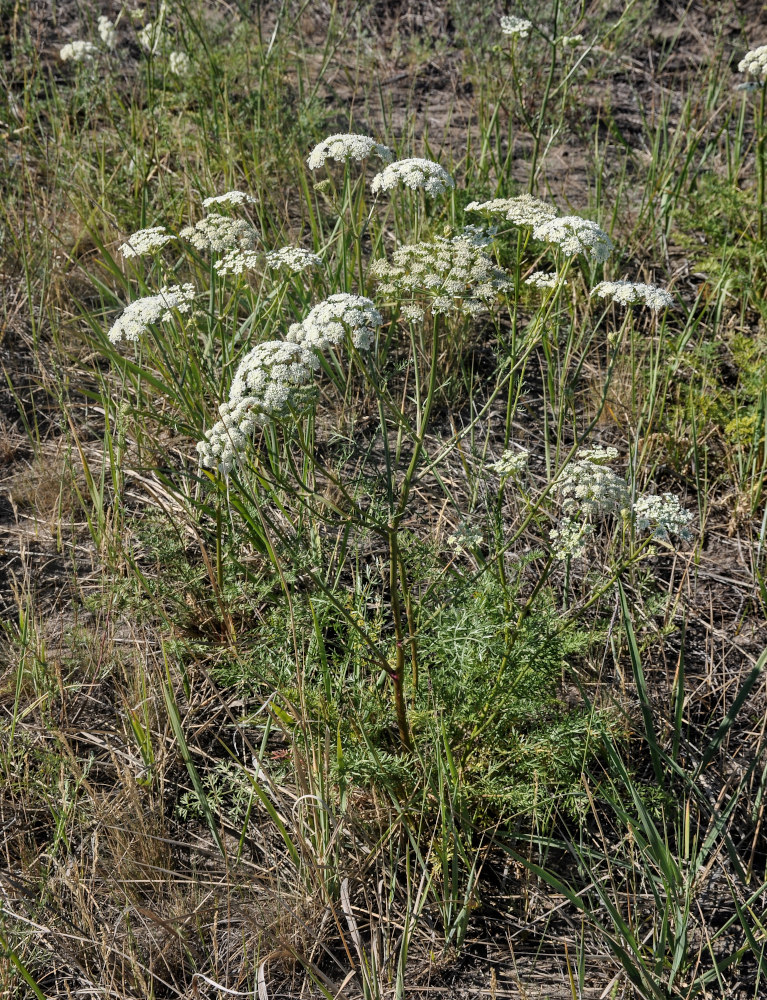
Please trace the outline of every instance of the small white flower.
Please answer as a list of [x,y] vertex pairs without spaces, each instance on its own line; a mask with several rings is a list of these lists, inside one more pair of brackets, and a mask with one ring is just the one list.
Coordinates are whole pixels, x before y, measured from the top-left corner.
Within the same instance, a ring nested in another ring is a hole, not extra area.
[[348,329],[353,343],[358,350],[367,351],[373,346],[376,333],[383,323],[383,318],[371,300],[362,296],[346,293],[339,293],[331,296],[313,308],[302,322],[292,324],[288,332],[288,340],[295,343],[303,344],[321,351],[328,345],[339,345]]
[[456,531],[447,537],[447,544],[457,552],[472,550],[478,548],[484,541],[483,535],[475,528],[466,524],[462,524],[457,527]]
[[262,258],[262,254],[258,251],[254,250],[244,250],[236,249],[225,253],[223,257],[213,263],[213,267],[220,275],[233,274],[240,274],[247,270],[254,269]]
[[531,274],[525,279],[525,284],[533,287],[542,288],[554,288],[561,284],[566,286],[567,280],[560,281],[559,275],[555,272],[545,272],[539,271]]
[[171,319],[174,311],[181,313],[189,313],[195,294],[194,286],[188,283],[181,286],[177,285],[163,287],[158,294],[142,298],[130,303],[109,331],[108,336],[111,343],[117,343],[123,340],[136,341],[151,325]]
[[159,249],[169,242],[177,238],[168,233],[163,225],[137,231],[131,235],[126,242],[117,248],[124,258],[131,258],[141,256]]
[[456,308],[472,315],[487,309],[502,291],[510,287],[511,283],[507,274],[484,252],[482,240],[477,240],[474,232],[460,234],[452,238],[438,237],[431,241],[399,247],[392,254],[390,260],[382,259],[375,261],[370,270],[371,275],[383,280],[378,289],[385,294],[399,293],[410,296],[414,293],[426,294],[431,300],[431,314],[444,313]]
[[411,322],[416,323],[421,322],[424,318],[425,314],[423,308],[413,303],[404,305],[401,309],[401,315]]
[[268,341],[256,346],[240,362],[231,385],[228,400],[219,407],[220,420],[207,431],[204,439],[198,443],[197,450],[203,466],[218,469],[225,476],[242,458],[255,428],[263,425],[271,419],[281,419],[305,408],[314,396],[312,389],[313,377],[319,366],[319,359],[315,353],[298,344],[281,341]]
[[518,477],[527,469],[530,454],[526,449],[510,450],[510,449],[503,452],[499,460],[488,467],[503,480]]
[[321,267],[323,262],[319,256],[303,248],[295,246],[288,246],[266,253],[266,262],[270,268],[275,269],[285,268],[293,273],[299,273],[313,267]]
[[562,560],[568,558],[580,558],[585,552],[588,542],[594,531],[593,525],[587,521],[564,518],[559,523],[559,527],[551,530],[549,536],[555,547],[554,554],[557,559]]
[[377,155],[385,164],[393,160],[393,154],[390,148],[377,142],[369,136],[350,133],[343,133],[329,136],[316,146],[309,155],[307,162],[309,169],[316,170],[323,166],[327,160],[337,161],[351,159],[359,161],[373,154]]
[[190,72],[191,66],[190,58],[186,52],[175,50],[170,52],[169,57],[169,69],[172,74],[181,77],[186,75]]
[[62,61],[71,61],[76,62],[91,61],[98,50],[95,44],[88,41],[76,40],[72,42],[65,44],[60,50],[59,54]]
[[371,190],[375,194],[392,190],[401,184],[412,190],[422,189],[430,196],[434,197],[456,186],[453,178],[442,166],[435,162],[424,158],[408,158],[390,163],[383,171],[375,175],[371,184]]
[[572,36],[564,35],[557,41],[565,48],[575,48],[583,42],[583,34],[577,34]]
[[767,79],[767,45],[762,45],[748,52],[738,65],[738,71],[754,77],[763,82]]
[[690,523],[693,519],[693,514],[682,507],[678,497],[669,493],[661,495],[646,494],[637,498],[633,508],[636,530],[643,533],[651,529],[653,536],[667,542],[670,535],[676,535],[681,539],[686,541],[692,538]]
[[258,238],[257,230],[247,221],[213,213],[200,220],[196,225],[184,228],[178,235],[200,250],[224,251],[234,249],[250,250],[254,248]]
[[501,29],[504,34],[518,37],[525,40],[529,35],[532,28],[532,24],[529,20],[515,16],[502,16],[500,20]]
[[106,48],[111,50],[115,47],[116,41],[116,30],[112,20],[103,15],[98,18],[97,26],[99,35]]
[[208,208],[212,205],[217,204],[225,204],[233,206],[237,206],[248,203],[255,204],[258,200],[249,194],[238,190],[232,190],[220,195],[212,196],[205,198],[202,203],[204,208]]
[[674,306],[673,296],[665,290],[651,284],[635,283],[627,281],[602,281],[592,289],[591,295],[595,294],[602,298],[611,297],[613,302],[623,305],[643,304],[656,311]]
[[551,219],[557,215],[557,210],[551,205],[529,194],[524,194],[510,198],[500,198],[482,202],[473,201],[467,205],[465,211],[476,211],[491,215],[501,215],[518,227],[533,227]]
[[163,24],[166,6],[164,2],[161,2],[156,21],[147,23],[144,27],[139,30],[137,36],[139,44],[148,54],[153,55],[158,51],[161,45],[163,37]]
[[545,242],[556,244],[566,256],[573,256],[582,253],[596,263],[604,262],[608,258],[614,247],[610,237],[595,222],[574,216],[565,216],[551,219],[536,225],[532,236]]

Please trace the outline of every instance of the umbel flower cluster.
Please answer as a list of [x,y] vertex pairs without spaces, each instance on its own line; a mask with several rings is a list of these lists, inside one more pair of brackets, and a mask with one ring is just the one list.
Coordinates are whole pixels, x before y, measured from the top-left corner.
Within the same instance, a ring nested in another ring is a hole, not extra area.
[[527,470],[530,455],[526,449],[521,448],[517,450],[508,449],[503,452],[499,460],[498,460],[490,466],[490,470],[496,474],[502,480],[518,478]]
[[373,178],[371,188],[373,194],[390,191],[401,185],[412,190],[423,189],[428,196],[435,197],[454,187],[455,183],[452,177],[439,163],[423,158],[408,158],[391,163]]
[[504,34],[518,37],[522,39],[527,39],[532,28],[532,24],[529,20],[514,16],[501,16],[500,22],[501,30]]
[[288,340],[321,351],[330,345],[338,345],[343,341],[346,331],[350,333],[355,348],[366,352],[373,346],[377,330],[382,326],[383,318],[370,298],[348,293],[339,293],[333,295],[313,308],[302,322],[291,324],[288,333]]
[[323,166],[327,160],[339,161],[352,159],[358,161],[366,158],[373,154],[377,155],[385,164],[393,161],[394,155],[390,148],[377,142],[369,136],[351,133],[331,135],[315,146],[308,158],[307,162],[309,169],[316,170]]
[[679,499],[672,494],[645,494],[633,499],[627,482],[609,468],[607,463],[616,460],[618,454],[615,448],[598,447],[580,450],[576,458],[568,467],[559,484],[562,515],[558,527],[549,533],[558,559],[577,558],[583,555],[589,540],[594,535],[595,521],[614,515],[620,516],[625,523],[632,524],[638,533],[645,534],[649,531],[656,538],[667,541],[672,534],[686,541],[691,537],[689,525],[693,515],[681,506]]
[[181,313],[189,313],[196,291],[191,283],[182,285],[164,286],[157,294],[141,298],[130,303],[109,331],[108,338],[113,344],[122,341],[138,341],[151,325],[171,319],[174,311]]
[[312,384],[319,362],[317,354],[298,344],[284,341],[266,341],[253,348],[239,364],[231,385],[228,400],[219,407],[220,420],[208,430],[203,440],[198,443],[197,450],[203,466],[217,469],[226,476],[244,452],[255,428],[264,425],[270,418],[278,418],[303,409],[313,397]]
[[116,44],[116,31],[114,23],[107,17],[102,15],[98,17],[97,28],[100,38],[107,49],[112,50]]
[[597,295],[601,298],[610,297],[613,302],[622,305],[645,305],[652,310],[656,311],[674,306],[673,296],[665,290],[651,284],[635,283],[627,281],[602,281],[592,289],[591,295]]
[[220,195],[210,196],[204,199],[202,203],[203,208],[208,208],[212,205],[216,205],[220,204],[232,206],[240,206],[244,204],[255,204],[256,200],[252,195],[238,190],[231,190]]
[[595,222],[575,216],[553,217],[535,225],[533,231],[534,238],[556,245],[567,256],[583,255],[591,258],[594,263],[602,263],[608,258],[614,248],[611,239]]
[[82,62],[92,60],[98,50],[97,46],[89,41],[79,40],[75,40],[70,43],[65,44],[59,51],[59,55],[62,61]]
[[288,246],[266,253],[266,264],[274,270],[283,269],[296,274],[313,267],[322,267],[322,257],[299,246]]
[[555,272],[546,272],[538,271],[529,275],[525,280],[525,284],[533,287],[542,288],[556,288],[560,282],[565,286],[567,283],[566,279],[560,279],[560,276]]
[[[408,294],[425,293],[431,296],[430,306],[432,314],[445,313],[457,308],[468,314],[476,314],[487,310],[490,302],[511,285],[510,279],[483,250],[486,240],[470,231],[451,238],[439,237],[432,241],[402,246],[394,251],[390,260],[378,259],[371,268],[371,274],[381,280],[377,290],[384,294]],[[419,317],[412,302],[406,314],[415,319]]]
[[492,199],[484,202],[471,201],[466,207],[465,211],[472,211],[481,212],[487,215],[501,215],[508,221],[519,227],[533,227],[538,226],[557,216],[557,211],[555,207],[529,194],[524,194],[516,197]]
[[177,238],[167,232],[164,226],[156,226],[134,232],[118,249],[124,258],[131,258],[145,255],[161,248]]
[[764,82],[767,77],[767,45],[762,45],[748,52],[738,65],[738,71],[757,78],[760,82]]
[[235,219],[216,213],[211,213],[193,226],[184,227],[178,235],[192,244],[197,250],[220,252],[233,249],[250,250],[254,248],[259,239],[258,231],[247,220]]

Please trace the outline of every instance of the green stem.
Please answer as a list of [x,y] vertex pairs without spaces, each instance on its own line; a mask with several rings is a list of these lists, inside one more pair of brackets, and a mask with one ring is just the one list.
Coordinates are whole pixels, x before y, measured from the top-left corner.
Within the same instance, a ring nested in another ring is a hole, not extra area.
[[756,163],[758,178],[758,238],[761,244],[764,234],[765,178],[766,174],[765,153],[765,141],[767,137],[764,126],[765,120],[765,109],[767,94],[767,78],[762,86],[757,122],[757,140]]
[[398,569],[400,560],[396,525],[392,522],[389,526],[390,563],[389,568],[389,581],[392,611],[394,623],[396,642],[395,667],[392,676],[396,717],[401,744],[409,751],[413,749],[408,721],[404,694],[405,638],[403,631],[399,591]]

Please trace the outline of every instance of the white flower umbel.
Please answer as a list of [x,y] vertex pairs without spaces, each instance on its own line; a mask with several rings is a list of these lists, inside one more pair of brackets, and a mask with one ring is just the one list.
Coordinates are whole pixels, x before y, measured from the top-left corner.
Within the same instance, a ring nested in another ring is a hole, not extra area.
[[550,537],[555,547],[555,556],[559,559],[581,557],[593,532],[593,520],[613,514],[619,514],[630,507],[630,494],[626,482],[607,467],[606,463],[617,458],[617,449],[598,446],[590,449],[581,449],[576,458],[566,469],[559,483],[559,493],[562,500],[562,519],[557,528],[550,531]]
[[504,34],[518,37],[525,40],[529,35],[532,28],[532,24],[529,20],[515,16],[502,16],[500,20],[501,29]]
[[242,274],[244,271],[256,268],[263,257],[261,252],[254,250],[242,250],[236,249],[228,252],[221,258],[214,262],[213,266],[219,275],[233,274]]
[[557,211],[555,207],[529,194],[525,194],[516,197],[492,199],[484,202],[473,201],[467,205],[465,211],[475,211],[490,215],[502,215],[508,221],[519,227],[534,227],[557,216]]
[[564,35],[557,41],[565,48],[575,48],[583,42],[583,34],[577,34],[572,36]]
[[567,558],[580,558],[584,553],[589,540],[594,533],[594,526],[587,521],[564,518],[559,523],[559,527],[551,530],[549,536],[554,545],[554,556],[561,561]]
[[692,538],[690,523],[693,519],[693,514],[682,507],[678,497],[669,493],[661,495],[647,494],[639,497],[634,504],[633,511],[636,530],[641,533],[651,531],[654,537],[667,542],[670,535],[675,535],[686,542]]
[[556,272],[543,272],[539,271],[533,273],[526,278],[524,283],[533,287],[542,288],[555,288],[560,284],[567,285],[566,279],[562,280]]
[[298,246],[288,246],[266,253],[266,262],[272,270],[285,269],[293,273],[299,273],[313,267],[322,267],[322,259],[316,254]]
[[767,78],[767,45],[762,45],[748,52],[738,65],[738,71],[757,78],[760,82],[764,82]]
[[112,343],[123,341],[137,341],[147,330],[150,325],[171,319],[174,311],[181,313],[189,313],[195,294],[194,286],[189,283],[183,285],[165,286],[157,294],[139,299],[129,304],[107,334]]
[[413,303],[409,303],[402,306],[401,311],[401,315],[410,322],[417,323],[422,321],[425,317],[425,312],[423,308]]
[[113,21],[103,15],[98,18],[97,27],[99,35],[106,48],[110,50],[114,49],[116,42],[116,31]]
[[510,279],[483,250],[483,240],[477,240],[473,231],[452,238],[438,237],[431,241],[402,246],[395,250],[389,260],[379,259],[371,266],[370,274],[380,279],[379,291],[384,294],[425,294],[431,299],[430,306],[433,314],[450,312],[454,308],[469,314],[476,314],[487,310],[498,294],[511,286]]
[[374,194],[390,191],[401,185],[413,190],[423,189],[427,195],[434,197],[456,186],[453,178],[441,165],[431,160],[420,158],[408,158],[391,163],[381,172],[375,175],[371,183],[371,189]]
[[169,57],[169,69],[172,74],[181,77],[185,76],[190,72],[191,66],[191,62],[187,52],[175,50],[170,52]]
[[162,26],[162,16],[155,23],[149,22],[138,32],[137,36],[139,44],[148,54],[153,55],[157,52],[161,45],[163,33]]
[[673,296],[665,290],[651,284],[635,283],[627,281],[602,281],[592,289],[591,295],[597,295],[601,298],[611,297],[613,302],[623,305],[645,305],[654,311],[672,307],[674,303]]
[[288,332],[288,341],[300,344],[322,351],[329,345],[339,345],[343,340],[345,334],[348,330],[355,348],[362,351],[370,350],[374,342],[377,330],[382,326],[383,318],[371,300],[365,297],[348,293],[339,293],[331,296],[313,308],[303,321],[291,325]]
[[151,253],[161,248],[169,242],[174,241],[176,237],[168,233],[163,225],[140,230],[131,235],[125,243],[121,245],[118,249],[124,258],[132,258]]
[[558,246],[566,256],[574,256],[582,253],[596,263],[604,262],[613,250],[613,244],[609,236],[595,222],[574,216],[565,216],[551,219],[536,225],[532,233],[535,238]]
[[490,470],[500,477],[503,480],[517,478],[521,476],[527,469],[530,454],[526,449],[510,450],[510,449],[503,452],[499,460],[489,466]]
[[481,532],[476,528],[470,525],[463,523],[458,526],[455,532],[449,535],[446,540],[449,546],[457,552],[466,551],[470,551],[479,547],[484,542],[484,538]]
[[580,450],[576,458],[567,468],[559,484],[559,491],[563,501],[563,512],[566,517],[582,517],[589,518],[619,513],[630,505],[630,495],[625,480],[614,473],[605,463],[617,459],[617,449],[596,447]]
[[235,206],[239,206],[245,204],[255,204],[258,200],[250,194],[237,190],[232,190],[222,194],[205,198],[202,203],[204,208],[208,208],[213,205],[220,204]]
[[72,42],[65,44],[60,50],[59,54],[62,61],[82,62],[87,61],[91,61],[98,50],[96,45],[88,41],[76,40]]
[[394,154],[390,148],[377,142],[369,136],[350,133],[333,134],[314,147],[309,156],[307,162],[309,169],[316,170],[323,166],[327,160],[339,161],[352,159],[358,161],[366,158],[372,154],[376,155],[385,163],[389,163],[393,158]]
[[202,251],[210,250],[219,252],[234,249],[250,250],[254,248],[258,240],[258,232],[249,222],[213,213],[200,220],[196,225],[187,227],[180,232],[180,237],[189,241],[193,246]]
[[298,344],[281,341],[268,341],[256,346],[240,362],[231,385],[228,400],[218,408],[221,419],[206,432],[205,439],[197,444],[197,449],[203,466],[217,469],[226,476],[235,463],[243,457],[254,429],[265,424],[271,419],[282,419],[303,409],[313,397],[313,377],[319,366],[319,359],[315,353]]
[[617,449],[598,447],[579,451],[575,461],[568,466],[559,484],[563,516],[558,528],[550,532],[557,558],[580,557],[594,531],[593,520],[617,514],[627,523],[633,522],[637,533],[651,532],[653,537],[667,542],[672,534],[683,540],[688,540],[693,536],[689,526],[694,516],[682,507],[678,498],[669,492],[660,496],[652,494],[641,495],[632,501],[631,492],[626,482],[607,467],[606,463],[617,458]]

